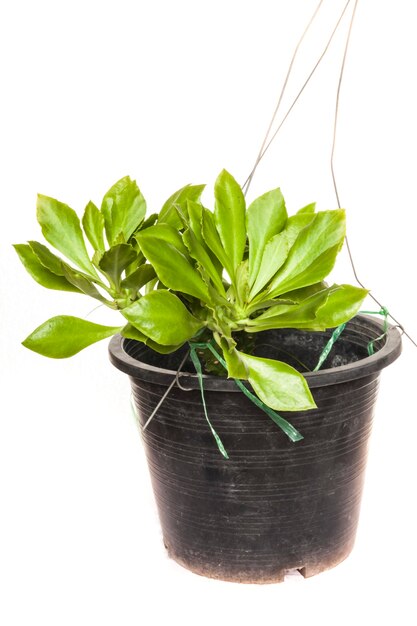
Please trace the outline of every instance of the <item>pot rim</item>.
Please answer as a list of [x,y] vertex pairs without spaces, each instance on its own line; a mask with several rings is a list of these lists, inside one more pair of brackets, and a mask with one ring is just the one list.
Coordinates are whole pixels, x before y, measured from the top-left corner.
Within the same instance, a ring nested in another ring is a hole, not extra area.
[[[389,325],[384,345],[372,355],[351,363],[332,368],[322,369],[316,372],[307,372],[303,374],[307,381],[310,388],[326,386],[349,381],[376,374],[396,360],[401,353],[402,346],[401,335],[397,326]],[[132,341],[117,334],[109,341],[109,355],[111,363],[118,369],[134,378],[161,385],[168,386],[177,375],[175,370],[162,368],[146,363],[130,356],[124,349],[125,342]],[[352,329],[363,331],[367,329],[372,331],[375,336],[369,336],[367,340],[371,341],[382,334],[384,326],[382,321],[367,315],[359,314],[348,322]],[[203,376],[205,389],[241,393],[234,380],[205,374]],[[180,372],[178,376],[181,381],[181,385],[189,389],[199,389],[198,377],[196,373]]]

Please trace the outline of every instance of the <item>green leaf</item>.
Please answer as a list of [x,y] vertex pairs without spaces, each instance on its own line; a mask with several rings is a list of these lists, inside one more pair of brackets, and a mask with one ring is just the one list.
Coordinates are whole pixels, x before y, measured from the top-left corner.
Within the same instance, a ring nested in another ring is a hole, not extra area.
[[132,181],[128,175],[113,185],[105,195],[102,202],[101,209],[104,218],[106,235],[109,245],[113,246],[119,243],[126,243],[134,232],[138,229],[144,219],[146,211],[146,202],[135,181]]
[[129,323],[122,329],[121,333],[123,337],[136,340],[142,342],[153,350],[161,354],[168,354],[174,352],[180,348],[182,344],[178,345],[162,345],[155,342],[141,332]]
[[306,328],[312,330],[325,330],[326,328],[321,321],[317,319],[317,309],[324,304],[333,290],[340,289],[337,285],[313,294],[297,304],[288,305],[284,304],[278,304],[271,307],[258,317],[247,324],[254,332],[278,328]]
[[154,225],[157,221],[158,219],[158,215],[157,213],[152,213],[148,218],[147,217],[141,225],[141,229],[144,229]]
[[150,281],[156,277],[155,269],[150,265],[144,264],[123,280],[120,285],[122,289],[130,289],[136,292]]
[[104,253],[99,263],[99,267],[107,276],[117,291],[120,287],[121,275],[126,268],[137,259],[137,254],[130,244],[125,244],[121,243],[112,247]]
[[54,358],[66,358],[72,356],[88,346],[98,341],[109,337],[121,331],[122,327],[111,327],[99,325],[76,317],[68,316],[63,315],[51,318],[40,326],[27,337],[22,343],[25,347],[42,355]]
[[135,328],[155,342],[162,345],[180,345],[192,337],[203,327],[203,323],[192,315],[177,296],[166,290],[157,290],[146,295],[128,307],[122,310],[122,314]]
[[69,259],[75,263],[83,270],[90,275],[97,276],[94,268],[89,258],[82,232],[79,219],[75,211],[67,205],[47,196],[38,195],[37,208],[37,218],[42,230],[42,232],[46,240]]
[[44,266],[34,252],[29,244],[15,244],[14,247],[24,267],[36,282],[45,287],[50,289],[81,293],[80,290],[68,281],[64,276],[55,274]]
[[64,261],[59,257],[52,253],[47,247],[40,243],[35,241],[28,241],[29,244],[32,250],[38,258],[42,265],[53,273],[59,276],[64,276],[64,272],[63,267]]
[[88,239],[95,251],[103,253],[105,249],[103,236],[104,224],[104,218],[102,214],[94,203],[90,201],[86,206],[82,220],[83,229]]
[[225,362],[227,367],[228,377],[240,380],[246,380],[248,376],[249,371],[242,359],[240,357],[241,353],[234,347],[230,349],[225,338],[221,342],[222,350]]
[[219,276],[222,277],[223,271],[223,266],[219,260],[205,242],[202,232],[203,224],[202,226],[203,216],[203,207],[200,203],[189,201],[187,201],[188,224],[190,229],[194,234],[199,243],[206,248],[212,262]]
[[190,228],[193,232],[195,236],[201,244],[204,244],[204,239],[202,235],[202,228],[203,206],[198,202],[188,201],[187,202],[187,210]]
[[266,404],[273,409],[283,411],[300,411],[317,408],[305,379],[299,372],[290,366],[282,362],[269,359],[251,356],[241,352],[239,355],[241,359],[245,364],[249,371],[248,380],[259,398]]
[[343,284],[338,289],[331,292],[323,305],[318,308],[317,313],[317,319],[321,324],[327,328],[332,328],[350,320],[353,316],[357,314],[368,292],[367,290],[349,285]]
[[267,243],[264,248],[260,266],[254,283],[251,290],[249,299],[252,300],[265,286],[278,271],[287,259],[289,248],[289,243],[287,233],[284,231],[273,236]]
[[198,262],[207,274],[221,295],[225,297],[226,293],[220,276],[217,269],[213,263],[209,254],[204,245],[200,243],[192,230],[188,229],[183,232],[183,240],[191,257]]
[[299,303],[303,301],[317,293],[329,288],[329,285],[325,281],[321,281],[308,286],[287,292],[281,296],[281,298],[290,300],[294,303]]
[[322,211],[315,215],[311,223],[300,231],[298,236],[290,251],[286,262],[273,279],[269,288],[269,295],[274,296],[318,282],[326,277],[333,267],[338,253],[343,244],[345,233],[345,210]]
[[167,224],[161,224],[160,223],[141,231],[135,236],[136,240],[140,243],[139,239],[145,237],[156,237],[158,241],[165,242],[173,246],[186,257],[188,257],[188,250],[184,243],[181,235],[178,230]]
[[177,206],[186,214],[187,212],[187,201],[197,202],[200,198],[201,194],[205,187],[205,185],[187,185],[180,189],[170,196],[163,206],[159,215],[158,222],[167,224],[179,230],[183,226],[182,221],[178,215]]
[[288,241],[289,249],[293,246],[299,235],[301,231],[312,223],[315,218],[315,214],[311,212],[307,212],[303,213],[298,212],[297,214],[292,216],[288,218],[284,231]]
[[236,270],[235,279],[235,287],[237,298],[237,300],[241,307],[245,307],[249,299],[249,264],[247,259],[246,259],[240,263]]
[[[312,291],[310,287],[310,295],[294,305],[277,305],[270,308],[258,317],[247,324],[247,328],[254,332],[278,328],[296,328],[314,330],[325,330],[339,325],[351,319],[359,310],[363,301],[367,294],[367,290],[347,285],[334,285],[320,290],[316,289],[324,283],[319,283]],[[308,288],[286,294],[294,297],[306,293]]]
[[[136,238],[140,245],[142,252],[154,268],[161,282],[169,288],[178,291],[194,296],[206,302],[210,302],[207,286],[204,282],[200,275],[188,258],[188,253],[182,241],[180,245],[172,240],[168,241],[166,237],[166,232],[170,227],[166,225],[155,225],[137,234]],[[187,256],[183,253],[185,248]]]
[[278,188],[264,194],[252,202],[247,211],[246,217],[247,231],[249,242],[249,284],[252,287],[258,274],[264,254],[267,243],[283,229],[287,220],[287,213],[283,196],[280,189]]
[[215,208],[214,215],[216,227],[225,251],[228,257],[231,261],[231,266],[232,272],[230,276],[233,282],[235,275],[235,271],[242,260],[246,243],[245,204],[245,199],[241,188],[234,178],[224,169],[218,177],[215,183],[214,191],[215,197]]
[[113,306],[97,289],[91,279],[87,276],[77,271],[67,264],[62,263],[62,266],[65,278],[73,285],[79,289],[83,293],[109,306]]
[[216,228],[213,214],[208,210],[204,208],[202,215],[202,233],[205,243],[226,270],[230,277],[232,277],[234,273],[234,269],[232,261],[228,256],[223,246]]

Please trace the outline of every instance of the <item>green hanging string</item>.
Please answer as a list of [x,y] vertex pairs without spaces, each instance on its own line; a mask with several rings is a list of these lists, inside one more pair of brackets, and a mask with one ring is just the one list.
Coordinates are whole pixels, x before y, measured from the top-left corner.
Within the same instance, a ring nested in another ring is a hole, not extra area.
[[203,378],[201,364],[197,355],[196,348],[202,345],[207,345],[205,344],[196,344],[190,343],[190,355],[195,368],[197,373],[201,394],[204,411],[206,419],[215,440],[217,444],[219,450],[223,456],[227,459],[229,459],[228,453],[227,453],[221,440],[211,423],[208,416],[204,393]]
[[[367,343],[367,347],[368,355],[371,356],[374,354],[374,344],[385,337],[388,331],[388,319],[389,313],[386,307],[382,307],[379,311],[360,311],[361,314],[376,315],[380,315],[384,316],[383,334]],[[338,339],[345,328],[347,323],[343,323],[334,330],[331,337],[325,346],[320,356],[317,364],[313,371],[318,371],[327,358],[333,346]]]
[[343,323],[337,327],[333,332],[330,339],[325,346],[320,356],[317,364],[313,371],[318,371],[327,358],[334,344],[338,339],[345,328],[347,323]]
[[[245,385],[238,379],[234,379],[235,383],[242,392],[259,408],[264,411],[285,434],[289,437],[292,442],[296,442],[301,440],[304,438],[299,431],[286,420],[274,411],[247,389]],[[201,366],[196,351],[198,349],[209,349],[223,367],[227,370],[227,364],[214,347],[211,342],[206,342],[204,343],[190,343],[191,355],[192,355],[194,351],[195,358],[198,362],[198,366],[201,373]],[[202,376],[201,378],[200,387],[203,399],[203,405],[205,406],[204,398],[203,383]],[[197,366],[193,358],[194,364],[198,374]]]
[[383,332],[380,336],[373,340],[368,343],[367,347],[368,355],[371,356],[374,354],[374,346],[375,342],[383,339],[386,335],[388,331],[388,319],[389,313],[386,307],[382,307],[379,311],[360,311],[364,314],[376,315],[380,315],[384,316],[384,321]]

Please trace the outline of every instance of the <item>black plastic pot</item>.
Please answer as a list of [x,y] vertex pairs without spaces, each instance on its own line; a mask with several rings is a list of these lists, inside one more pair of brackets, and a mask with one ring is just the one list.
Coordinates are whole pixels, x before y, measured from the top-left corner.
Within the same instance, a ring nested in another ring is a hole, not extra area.
[[[313,411],[283,414],[305,437],[295,444],[229,380],[211,376],[204,378],[205,395],[209,417],[229,453],[229,461],[219,453],[204,416],[198,382],[191,362],[179,376],[181,385],[189,391],[174,386],[143,435],[149,467],[166,546],[171,557],[195,573],[224,580],[259,583],[281,581],[287,571],[297,569],[305,576],[311,576],[336,565],[348,556],[353,546],[357,526],[370,431],[381,370],[397,358],[401,350],[400,332],[391,327],[384,339],[375,341],[375,354],[367,357],[367,343],[383,334],[382,323],[373,318],[359,316],[350,322],[332,350],[322,371],[306,373],[306,377],[318,407]],[[116,336],[110,342],[110,359],[116,367],[129,375],[140,423],[144,424],[172,381],[186,351],[185,347],[172,355],[160,356],[139,343]],[[296,367],[300,362],[313,369],[330,334],[284,330],[259,333],[256,354],[287,361]]]

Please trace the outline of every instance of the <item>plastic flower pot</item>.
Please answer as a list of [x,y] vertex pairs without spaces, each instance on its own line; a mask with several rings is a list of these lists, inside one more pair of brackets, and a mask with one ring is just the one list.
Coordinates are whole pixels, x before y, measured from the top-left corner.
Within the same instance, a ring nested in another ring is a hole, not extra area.
[[[145,431],[143,426],[173,380],[186,352],[186,347],[170,355],[159,355],[140,343],[117,336],[110,341],[110,359],[116,367],[129,375],[166,547],[170,556],[183,566],[201,575],[231,581],[266,583],[282,581],[287,571],[297,569],[307,578],[335,566],[350,554],[355,540],[370,435],[381,370],[395,360],[401,352],[400,332],[392,326],[381,340],[383,329],[381,321],[365,316],[357,316],[348,325],[334,346],[322,370],[305,374],[318,408],[305,412],[281,414],[303,434],[304,440],[294,443],[258,408],[239,390],[234,381],[212,376],[204,376],[205,398],[210,419],[228,451],[229,459],[224,459],[219,452],[205,419],[198,382],[190,362],[178,376],[182,389],[175,384]],[[284,360],[296,368],[313,370],[331,333],[288,330],[258,333],[255,354]],[[375,354],[368,356],[367,345],[375,339]]]

